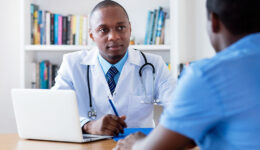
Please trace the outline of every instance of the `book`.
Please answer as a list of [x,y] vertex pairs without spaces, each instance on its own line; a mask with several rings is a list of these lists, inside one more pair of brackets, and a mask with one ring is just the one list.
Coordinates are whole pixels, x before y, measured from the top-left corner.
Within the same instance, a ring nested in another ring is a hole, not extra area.
[[72,34],[71,30],[72,26],[71,28],[71,22],[72,16],[70,15],[68,16],[67,17],[67,44],[72,44],[71,39],[72,41]]
[[40,64],[40,88],[43,89],[48,89],[49,87],[49,68],[48,70],[49,65],[49,61],[45,60],[43,61],[41,61]]
[[34,4],[31,4],[30,7],[30,14],[31,18],[30,16],[31,22],[31,44],[35,44],[35,26],[34,28],[35,22],[35,11],[38,11],[39,6]]
[[153,31],[154,31],[152,36],[153,36],[152,40],[152,44],[155,44],[156,42],[157,29],[159,25],[160,17],[162,9],[162,7],[159,7],[157,11],[156,10],[155,22]]
[[170,19],[165,19],[164,26],[162,30],[162,32],[161,39],[162,39],[161,43],[168,45],[171,43],[170,28]]
[[36,36],[36,43],[34,44],[41,44],[41,27],[40,27],[42,23],[42,10],[38,10],[37,17],[38,18],[37,21],[37,27],[36,31],[37,29]]
[[160,16],[158,23],[158,26],[156,32],[156,44],[163,44],[161,34],[162,34],[162,30],[164,26],[165,14],[166,13],[162,10],[161,9]]
[[50,44],[54,44],[55,43],[54,40],[54,15],[52,12],[50,15]]
[[49,45],[51,44],[50,35],[51,37],[50,32],[51,28],[50,30],[51,21],[50,12],[46,11],[46,21],[45,28],[46,26],[45,32],[46,44]]
[[58,17],[58,45],[62,45],[62,17],[60,14]]
[[38,44],[38,40],[39,42],[38,37],[38,9],[36,6],[34,10],[34,16],[33,14],[34,18],[33,21],[34,19],[34,23],[33,28],[34,26],[33,33],[34,34],[33,37],[34,41],[33,44]]
[[150,29],[149,31],[150,27],[151,19],[153,12],[152,11],[148,11],[147,21],[146,24],[146,28],[145,37],[144,44],[147,45],[149,44],[149,39],[148,41],[149,35],[149,33]]
[[48,70],[48,88],[49,90],[52,86],[52,65],[53,64],[49,63]]
[[54,86],[55,84],[55,79],[58,73],[58,69],[59,69],[58,65],[53,64],[51,69],[52,71],[51,77],[52,81],[51,86]]
[[60,44],[58,43],[59,29],[59,15],[58,14],[54,14],[54,44],[56,45]]
[[41,17],[40,32],[40,44],[46,44],[46,30],[45,32],[46,28],[46,11],[42,11],[41,13]]
[[149,43],[149,44],[153,44],[153,35],[155,31],[155,18],[156,20],[157,9],[155,9],[153,13],[152,22],[151,27],[150,31],[151,30],[150,34],[149,38],[150,36]]
[[149,24],[149,28],[148,31],[149,29],[148,33],[147,44],[150,45],[151,43],[152,35],[153,25],[154,13],[155,12],[151,11],[151,16]]
[[72,16],[71,23],[71,35],[72,33],[71,37],[71,41],[73,41],[70,43],[75,45],[76,41],[75,36],[76,38],[76,16]]
[[68,30],[67,23],[67,19],[68,17],[67,16],[63,16],[62,19],[62,44],[65,45],[67,44],[67,36]]

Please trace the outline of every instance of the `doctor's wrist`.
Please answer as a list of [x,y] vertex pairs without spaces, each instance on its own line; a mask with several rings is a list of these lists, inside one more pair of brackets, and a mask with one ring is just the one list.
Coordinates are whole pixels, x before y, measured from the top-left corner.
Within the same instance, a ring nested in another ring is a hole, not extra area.
[[92,127],[91,127],[94,121],[94,120],[90,121],[89,121],[85,124],[84,124],[82,128],[84,134],[85,133],[90,134],[94,134],[92,130]]

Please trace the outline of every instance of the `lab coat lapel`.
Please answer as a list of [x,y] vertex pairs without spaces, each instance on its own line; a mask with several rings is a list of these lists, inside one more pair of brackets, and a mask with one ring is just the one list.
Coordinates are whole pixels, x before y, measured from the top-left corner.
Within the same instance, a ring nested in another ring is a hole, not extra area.
[[93,81],[96,82],[95,85],[94,90],[96,91],[93,91],[94,102],[97,108],[99,108],[101,113],[99,113],[104,115],[107,114],[111,109],[108,100],[108,96],[112,96],[110,94],[109,86],[108,85],[103,71],[98,60],[98,58],[93,69],[93,75],[92,73],[93,79]]
[[[131,80],[129,80],[129,74],[135,72],[135,68],[136,66],[138,70],[141,66],[141,62],[140,55],[138,50],[135,50],[131,48],[129,48],[128,51],[128,57],[126,62],[125,63],[120,75],[116,86],[115,92],[116,94],[118,93],[125,92],[127,91],[122,91],[126,89],[126,86],[130,84],[130,83],[128,84],[129,81],[133,81]],[[129,93],[133,92],[131,91],[127,92]],[[116,100],[115,98],[114,100]]]
[[99,49],[95,48],[90,51],[89,52],[89,53],[84,59],[81,64],[86,65],[90,65],[90,73],[91,71],[90,78],[91,90],[93,102],[94,107],[96,108],[98,113],[99,117],[102,115],[107,114],[108,110],[110,110],[110,107],[108,101],[108,97],[110,93],[109,87],[108,85],[103,71],[98,60],[98,50]]

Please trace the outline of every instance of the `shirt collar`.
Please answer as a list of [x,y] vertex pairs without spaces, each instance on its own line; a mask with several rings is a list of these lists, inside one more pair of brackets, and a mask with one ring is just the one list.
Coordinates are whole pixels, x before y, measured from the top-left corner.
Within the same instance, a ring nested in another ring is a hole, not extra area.
[[105,74],[107,73],[111,66],[115,66],[119,72],[120,74],[121,72],[123,67],[128,57],[128,50],[127,50],[124,56],[120,61],[113,65],[111,64],[106,60],[98,53],[98,59],[101,66]]

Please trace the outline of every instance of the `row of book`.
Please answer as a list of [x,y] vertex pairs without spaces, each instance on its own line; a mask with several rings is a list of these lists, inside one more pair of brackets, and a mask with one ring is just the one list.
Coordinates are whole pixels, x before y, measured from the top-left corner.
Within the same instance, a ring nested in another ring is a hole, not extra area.
[[87,43],[87,35],[88,17],[86,16],[70,15],[66,16],[59,14],[51,13],[50,11],[40,10],[38,5],[34,4],[30,4],[31,26],[31,44],[52,45],[86,45]]
[[31,84],[32,88],[49,89],[55,84],[55,78],[57,75],[58,67],[59,69],[58,65],[52,64],[47,60],[44,60],[40,62],[32,62],[32,80]]
[[146,28],[144,44],[146,45],[157,44],[164,44],[165,26],[165,20],[167,13],[165,12],[164,11],[162,7],[158,7],[160,8],[153,10],[155,11],[148,11],[148,15],[147,19]]

